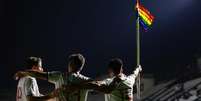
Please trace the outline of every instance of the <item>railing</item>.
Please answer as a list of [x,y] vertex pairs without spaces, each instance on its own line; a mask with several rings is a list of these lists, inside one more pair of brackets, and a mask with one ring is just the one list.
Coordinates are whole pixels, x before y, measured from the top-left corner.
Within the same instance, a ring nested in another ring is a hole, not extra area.
[[[163,88],[160,89],[156,91],[153,91],[153,93],[147,97],[142,100],[143,101],[174,101],[174,100],[179,98],[186,93],[199,86],[200,84],[201,86],[201,78],[199,82],[194,84],[193,86],[184,88],[185,83],[186,83],[191,80],[198,78],[200,78],[201,77],[201,73],[198,74],[196,74],[181,78],[180,78],[176,80],[170,84],[169,84]],[[200,98],[201,100],[201,97],[199,97],[194,101],[198,100],[197,101],[201,101]]]

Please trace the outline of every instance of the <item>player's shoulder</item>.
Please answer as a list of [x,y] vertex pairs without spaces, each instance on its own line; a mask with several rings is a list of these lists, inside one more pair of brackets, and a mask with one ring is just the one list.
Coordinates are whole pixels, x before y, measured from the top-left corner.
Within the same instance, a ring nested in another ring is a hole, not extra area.
[[27,81],[34,82],[36,81],[36,78],[29,76],[25,77],[26,82]]
[[26,77],[22,77],[18,80],[35,80],[35,78],[30,76],[24,76]]
[[107,84],[110,84],[113,80],[115,78],[110,78],[112,77],[108,78],[107,78],[101,81]]
[[22,84],[25,85],[23,84],[28,85],[35,83],[36,83],[36,79],[32,77],[28,76],[21,78],[19,82],[19,84]]

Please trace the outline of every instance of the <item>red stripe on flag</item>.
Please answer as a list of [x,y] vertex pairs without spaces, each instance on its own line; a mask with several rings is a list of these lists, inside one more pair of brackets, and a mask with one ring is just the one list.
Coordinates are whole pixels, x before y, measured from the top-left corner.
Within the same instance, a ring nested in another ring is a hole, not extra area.
[[150,15],[148,16],[152,19],[154,19],[154,17],[146,8],[141,5],[138,5],[138,9],[140,9],[146,13],[148,15]]
[[152,17],[140,9],[139,10],[140,17],[142,15],[146,17],[150,22],[153,22],[154,18],[153,20]]

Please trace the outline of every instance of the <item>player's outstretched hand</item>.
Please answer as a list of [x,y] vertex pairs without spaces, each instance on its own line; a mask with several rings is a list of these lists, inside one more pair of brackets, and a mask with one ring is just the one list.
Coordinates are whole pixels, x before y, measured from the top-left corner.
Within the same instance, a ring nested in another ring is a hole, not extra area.
[[137,67],[141,73],[142,69],[141,65],[138,65]]

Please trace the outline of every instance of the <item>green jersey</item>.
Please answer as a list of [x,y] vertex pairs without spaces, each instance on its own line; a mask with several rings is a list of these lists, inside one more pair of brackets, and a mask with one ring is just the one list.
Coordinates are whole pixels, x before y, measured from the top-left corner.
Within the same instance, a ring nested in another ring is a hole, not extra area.
[[[58,72],[49,72],[48,74],[48,78],[49,82],[51,82],[55,84],[55,88],[60,88],[64,85],[80,84],[86,81],[86,82],[90,80],[91,79],[79,73],[72,73],[70,74]],[[56,101],[87,101],[88,90],[84,89],[80,89],[80,90],[73,91],[67,94],[63,93],[59,94],[59,96]]]

